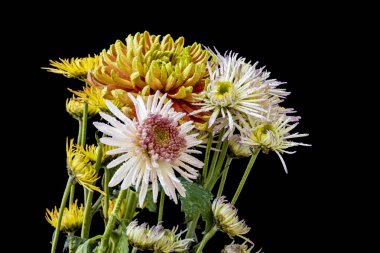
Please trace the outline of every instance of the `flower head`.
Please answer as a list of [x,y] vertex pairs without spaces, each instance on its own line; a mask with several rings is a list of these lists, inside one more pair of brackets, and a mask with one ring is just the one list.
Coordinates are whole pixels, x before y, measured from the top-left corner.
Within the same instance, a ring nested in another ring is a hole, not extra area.
[[250,231],[250,228],[246,225],[244,220],[239,221],[237,214],[237,209],[231,204],[226,202],[225,197],[224,196],[217,198],[213,201],[212,208],[213,215],[216,223],[220,230],[226,233],[231,237],[244,235]]
[[165,229],[164,234],[154,245],[154,252],[159,253],[180,252],[187,252],[191,243],[193,242],[193,239],[180,239],[182,232],[177,233],[178,227],[176,227],[171,230]]
[[230,152],[230,156],[239,158],[240,157],[248,157],[252,155],[252,150],[250,146],[245,144],[242,144],[241,141],[241,136],[239,135],[234,135],[229,139],[228,143]]
[[[190,46],[184,46],[185,42],[183,37],[178,38],[175,42],[169,34],[163,37],[150,34],[147,32],[127,36],[126,45],[121,41],[116,41],[116,43],[110,46],[109,50],[104,50],[100,55],[97,67],[88,75],[88,82],[97,87],[102,89],[106,87],[109,98],[113,96],[112,91],[118,89],[143,95],[148,95],[153,94],[158,90],[169,95],[167,95],[173,102],[173,107],[176,111],[183,112],[191,112],[197,106],[191,105],[194,101],[193,94],[200,93],[203,89],[208,75],[206,67],[206,63],[209,57],[209,51],[203,50],[201,44],[195,43]],[[202,118],[204,115],[191,116],[194,122],[204,122]],[[130,101],[127,97],[124,103],[131,105]],[[189,116],[185,115],[183,120],[188,120]]]
[[53,68],[43,68],[50,72],[58,74],[61,74],[68,78],[77,78],[83,80],[85,79],[89,71],[93,69],[98,61],[98,56],[94,54],[94,58],[90,56],[83,58],[59,59],[59,61],[56,61],[50,60],[50,64]]
[[[66,111],[74,118],[78,120],[82,120],[85,105],[83,101],[82,101],[77,98],[71,98],[66,100]],[[91,105],[88,105],[88,108],[87,113],[89,119],[98,113],[98,109]]]
[[[82,102],[86,102],[87,103],[92,107],[97,109],[97,112],[101,111],[104,112],[109,112],[105,100],[106,102],[105,96],[106,98],[106,91],[104,88],[103,90],[92,86],[88,86],[86,87],[85,87],[81,90],[77,90],[77,91],[69,89],[72,92],[80,98]],[[112,102],[119,108],[123,107],[122,106],[122,103],[115,96]],[[131,110],[130,108],[127,109]],[[117,91],[116,89],[115,92]]]
[[197,134],[188,134],[194,127],[191,120],[181,125],[177,123],[184,115],[184,113],[178,113],[171,108],[172,104],[170,100],[164,104],[167,95],[165,93],[160,99],[160,94],[157,90],[156,95],[147,97],[146,104],[141,96],[134,97],[130,95],[136,110],[136,117],[133,121],[127,117],[115,106],[111,102],[107,102],[108,109],[118,118],[115,118],[107,114],[99,113],[110,125],[98,122],[93,123],[96,128],[109,136],[100,139],[102,143],[119,148],[107,152],[110,155],[123,154],[109,163],[106,167],[111,168],[122,164],[110,181],[109,186],[111,187],[115,186],[123,181],[121,188],[126,189],[133,185],[139,193],[139,206],[143,206],[149,183],[152,183],[153,198],[155,203],[157,201],[158,189],[158,180],[166,193],[177,204],[176,190],[181,196],[185,196],[185,190],[183,186],[176,176],[175,171],[188,180],[196,178],[198,171],[192,167],[201,168],[204,164],[190,154],[200,152],[193,149],[191,149],[202,142],[196,139]]
[[[99,150],[97,145],[85,145],[84,147],[82,146],[77,146],[78,151],[91,161],[89,162],[96,163],[97,158]],[[108,155],[107,152],[115,148],[112,147],[107,145],[102,145],[101,150],[102,150],[101,154],[101,158],[100,162],[102,166],[108,159],[112,157],[113,156]]]
[[100,177],[98,176],[98,172],[95,168],[95,164],[84,154],[81,151],[81,147],[74,146],[74,140],[72,139],[66,144],[67,162],[67,166],[68,172],[79,184],[92,191],[93,190],[103,193],[95,184]]
[[164,235],[165,232],[163,227],[160,225],[154,226],[150,228],[149,227],[146,222],[140,225],[139,226],[136,220],[133,220],[128,226],[126,232],[126,236],[127,234],[129,244],[136,248],[140,250],[153,250],[155,243],[161,239]]
[[265,112],[265,108],[263,108],[263,103],[268,97],[267,90],[267,86],[260,82],[262,70],[256,69],[256,65],[251,65],[245,62],[245,58],[238,58],[238,54],[230,52],[222,56],[217,50],[215,55],[218,64],[214,68],[208,63],[208,68],[210,76],[210,82],[198,98],[202,101],[196,104],[203,106],[198,110],[191,114],[202,112],[212,112],[211,116],[208,122],[209,127],[213,126],[219,115],[226,119],[228,123],[227,125],[230,135],[233,131],[233,118],[236,111],[244,113],[255,117],[262,118],[261,112]]
[[291,139],[308,136],[308,134],[290,133],[298,124],[298,117],[290,116],[285,114],[271,113],[269,111],[268,116],[269,120],[259,120],[249,117],[245,120],[241,118],[239,122],[243,125],[238,127],[243,135],[241,143],[252,146],[255,148],[261,148],[264,153],[268,153],[270,151],[274,151],[279,157],[283,165],[285,171],[287,174],[287,167],[281,155],[283,153],[292,154],[296,151],[289,151],[286,149],[297,146],[309,146],[311,145],[293,141]]
[[224,249],[220,252],[223,253],[247,253],[251,252],[251,251],[246,244],[229,244],[231,245],[226,245]]
[[[62,211],[64,212],[62,218],[60,230],[67,233],[74,232],[79,229],[82,225],[83,220],[84,208],[82,204],[81,204],[79,208],[77,204],[77,199],[75,202],[70,205],[69,210],[67,207]],[[48,222],[54,227],[56,228],[57,227],[59,212],[55,206],[51,211],[48,209],[46,209],[46,213],[45,217]]]

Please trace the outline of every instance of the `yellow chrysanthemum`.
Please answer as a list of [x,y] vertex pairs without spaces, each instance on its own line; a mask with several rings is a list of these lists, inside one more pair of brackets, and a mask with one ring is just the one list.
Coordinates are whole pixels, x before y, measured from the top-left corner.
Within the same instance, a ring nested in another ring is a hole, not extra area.
[[95,185],[97,180],[99,179],[98,172],[95,168],[95,166],[90,159],[83,154],[78,147],[74,146],[74,141],[75,140],[71,139],[69,144],[68,141],[66,145],[67,159],[67,165],[68,173],[81,185],[90,190],[94,190],[104,194],[99,188]]
[[[62,211],[64,212],[62,218],[60,230],[67,233],[74,232],[80,228],[82,224],[83,220],[84,208],[82,204],[78,207],[77,203],[77,199],[75,202],[70,205],[69,210],[67,207]],[[51,211],[48,209],[46,209],[46,213],[45,217],[48,222],[54,227],[56,228],[57,227],[59,212],[55,206]]]
[[[98,155],[97,146],[95,145],[85,145],[85,147],[81,146],[78,146],[77,148],[80,153],[81,153],[93,163],[96,163],[96,160]],[[103,164],[105,163],[107,158],[110,158],[110,155],[107,155],[107,152],[115,148],[108,145],[103,144],[102,147],[102,151],[101,164]]]
[[59,59],[59,61],[56,61],[50,60],[50,66],[52,66],[52,68],[43,68],[50,72],[58,74],[61,74],[68,78],[77,78],[83,80],[85,79],[89,71],[93,69],[98,61],[99,56],[95,55],[92,57],[90,56],[83,58]]
[[[208,50],[203,50],[201,44],[195,43],[190,46],[184,46],[184,38],[180,37],[175,42],[170,35],[166,35],[162,40],[161,36],[151,35],[147,32],[128,35],[125,45],[121,40],[110,46],[109,50],[103,50],[99,57],[99,64],[89,73],[87,81],[91,84],[102,89],[106,87],[108,96],[113,96],[112,91],[118,89],[143,95],[147,95],[154,94],[158,89],[163,93],[167,93],[169,98],[173,101],[175,110],[189,113],[198,108],[191,103],[195,102],[193,95],[203,91],[208,75],[206,64],[210,56]],[[192,117],[193,122],[204,122],[203,118],[205,114],[200,114]],[[123,103],[131,105],[130,100],[126,99]]]
[[[73,97],[74,98],[67,99],[66,102],[66,111],[74,118],[78,120],[81,120],[83,116],[84,106],[84,102],[78,99]],[[88,110],[87,112],[88,118],[90,118],[96,115],[99,111],[97,108],[89,104],[88,106]]]
[[[106,100],[106,88],[102,89],[99,89],[95,87],[91,86],[86,86],[88,87],[85,87],[81,90],[75,91],[71,89],[69,89],[70,91],[76,95],[84,102],[86,102],[91,106],[95,108],[99,111],[105,112],[109,112],[108,108],[105,102]],[[123,105],[119,100],[120,95],[119,97],[118,95],[120,90],[115,90],[111,92],[116,96],[111,97],[113,104],[114,104],[124,112],[127,114],[133,115],[131,110],[130,107],[123,107]]]
[[[114,198],[110,200],[109,199],[108,212],[108,217],[111,216],[113,210],[115,206],[117,199],[118,198]],[[126,200],[124,199],[122,202],[121,206],[118,212],[118,217],[120,220],[123,216],[126,204]]]
[[237,209],[233,205],[229,203],[225,200],[224,196],[215,199],[212,205],[212,210],[216,224],[220,230],[226,233],[231,237],[244,235],[250,231],[250,228],[246,225],[244,220],[239,221],[237,214]]

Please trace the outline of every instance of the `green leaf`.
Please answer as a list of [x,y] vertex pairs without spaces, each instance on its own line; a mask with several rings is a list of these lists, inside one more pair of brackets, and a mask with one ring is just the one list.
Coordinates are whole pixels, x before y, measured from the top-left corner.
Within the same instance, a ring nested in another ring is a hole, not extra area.
[[158,204],[154,203],[153,198],[153,193],[151,187],[147,192],[144,205],[146,209],[147,208],[150,212],[152,212],[156,213],[157,211],[157,205]]
[[211,201],[213,196],[210,192],[205,189],[200,185],[196,183],[187,181],[187,180],[181,177],[180,180],[182,184],[186,190],[186,197],[179,197],[181,204],[181,209],[185,214],[186,223],[193,220],[197,214],[200,214],[203,220],[206,224],[205,232],[208,232],[211,228],[213,224],[213,220],[211,206]]
[[116,246],[114,253],[129,253],[129,246],[128,239],[125,233],[122,233],[122,234]]
[[81,245],[79,246],[75,252],[76,253],[91,253],[93,252],[94,244],[96,241],[102,237],[102,235],[98,235],[96,236],[91,238],[87,240]]

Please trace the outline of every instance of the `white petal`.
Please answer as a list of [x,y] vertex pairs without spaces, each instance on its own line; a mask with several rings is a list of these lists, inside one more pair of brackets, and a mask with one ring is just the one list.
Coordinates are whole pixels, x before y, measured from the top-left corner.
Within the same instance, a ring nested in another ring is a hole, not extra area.
[[118,165],[131,158],[131,156],[128,152],[127,154],[122,155],[111,161],[107,166],[107,168],[112,168]]
[[127,124],[131,124],[133,122],[117,108],[111,101],[107,100],[106,99],[106,104],[110,111],[118,118],[122,121]]

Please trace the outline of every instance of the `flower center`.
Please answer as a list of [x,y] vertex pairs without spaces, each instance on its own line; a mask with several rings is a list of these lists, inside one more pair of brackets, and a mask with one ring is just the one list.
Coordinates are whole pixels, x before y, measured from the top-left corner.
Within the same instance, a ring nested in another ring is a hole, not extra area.
[[152,158],[162,160],[172,160],[178,158],[182,151],[186,146],[186,141],[184,137],[180,134],[178,124],[171,119],[157,114],[150,114],[138,128],[138,130],[140,137],[140,145]]
[[232,83],[227,81],[216,81],[214,85],[213,91],[211,96],[210,98],[213,103],[220,106],[225,107],[229,106],[234,104],[235,93],[234,92]]
[[226,93],[230,92],[231,88],[232,88],[232,84],[229,82],[218,82],[220,81],[216,82],[217,90],[217,91],[220,95],[224,95]]

